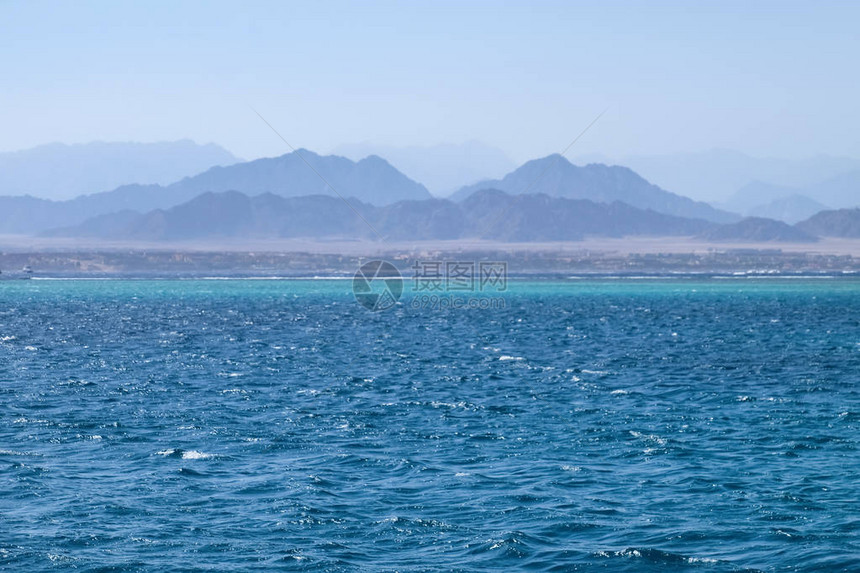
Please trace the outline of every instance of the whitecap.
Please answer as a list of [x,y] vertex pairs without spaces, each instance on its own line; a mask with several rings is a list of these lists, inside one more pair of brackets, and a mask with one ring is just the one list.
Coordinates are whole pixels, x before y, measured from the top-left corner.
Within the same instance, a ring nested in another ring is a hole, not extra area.
[[13,423],[18,424],[30,423],[37,424],[50,424],[50,421],[45,419],[29,419],[24,417],[20,417],[12,421]]
[[438,401],[433,401],[429,404],[434,408],[444,408],[457,409],[455,408],[467,409],[470,405],[463,401],[455,403],[444,402]]
[[42,455],[37,453],[29,452],[12,450],[0,449],[0,455],[19,456],[37,456]]
[[686,559],[690,563],[700,563],[715,564],[719,562],[715,559],[709,558],[690,557]]
[[198,460],[207,459],[211,459],[217,456],[213,455],[215,454],[206,453],[193,450],[182,452],[182,459]]
[[630,435],[636,438],[654,442],[661,446],[665,446],[667,442],[665,438],[661,438],[661,437],[654,434],[646,434],[636,431],[630,430]]
[[169,449],[156,452],[157,455],[176,457],[181,457],[181,459],[192,460],[199,460],[212,459],[217,456],[214,454],[206,453],[194,450]]

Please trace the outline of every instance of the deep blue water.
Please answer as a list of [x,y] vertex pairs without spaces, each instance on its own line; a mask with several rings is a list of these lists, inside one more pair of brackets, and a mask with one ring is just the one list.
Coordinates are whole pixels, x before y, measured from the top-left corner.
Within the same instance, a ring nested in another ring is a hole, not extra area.
[[408,305],[374,314],[354,303],[348,281],[10,281],[0,285],[0,569],[14,571],[454,570],[609,571],[859,571],[860,564],[860,280],[738,280],[513,282],[502,309],[415,309]]

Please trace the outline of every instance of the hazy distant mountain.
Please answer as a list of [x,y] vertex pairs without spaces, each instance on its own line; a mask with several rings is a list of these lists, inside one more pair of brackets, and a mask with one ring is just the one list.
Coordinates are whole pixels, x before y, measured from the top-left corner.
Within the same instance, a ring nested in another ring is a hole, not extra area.
[[[715,149],[710,151],[656,156],[626,156],[613,158],[613,162],[628,166],[650,181],[667,190],[700,200],[712,202],[724,202],[739,189],[754,181],[763,181],[776,186],[796,188],[804,188],[847,172],[860,169],[860,159],[822,155],[803,159],[759,158],[735,151],[722,149]],[[829,204],[825,198],[801,191],[801,193],[823,203]],[[779,197],[755,200],[751,206],[768,202]]]
[[755,206],[744,213],[751,216],[768,218],[782,221],[789,224],[793,224],[806,219],[815,214],[828,208],[828,207],[803,195],[790,195],[790,196],[777,199],[765,204]]
[[81,195],[111,190],[121,185],[133,183],[148,184],[167,184],[216,166],[233,164],[240,160],[216,144],[199,145],[188,139],[174,142],[142,143],[100,142],[70,145],[55,143],[15,152],[0,153],[0,195],[26,195],[57,200],[68,199]]
[[860,168],[828,179],[818,184],[803,188],[805,194],[834,208],[851,208],[860,206]]
[[336,148],[334,153],[356,160],[374,154],[384,157],[399,170],[411,178],[424,184],[436,196],[447,196],[463,186],[485,179],[499,177],[515,168],[515,163],[500,150],[477,141],[470,141],[462,144],[441,144],[433,146],[413,146],[401,147],[377,145],[365,143],[343,145]]
[[[295,153],[222,167],[216,167],[166,186],[154,185],[126,185],[112,191],[84,196],[68,201],[53,203],[32,203],[32,211],[15,207],[21,216],[7,221],[5,226],[0,227],[0,233],[35,233],[51,228],[75,225],[91,217],[126,210],[144,212],[176,206],[204,193],[236,190],[249,195],[268,193],[287,197],[313,195],[336,195],[319,177],[324,177],[341,195],[380,205],[384,205],[407,199],[426,199],[432,197],[424,186],[408,178],[382,159],[374,156],[355,162],[342,157],[318,155],[306,150],[300,150],[301,155],[313,166],[313,170]],[[0,197],[0,213],[20,203],[17,198]]]
[[823,236],[850,238],[860,238],[860,208],[854,208],[852,209],[842,209],[819,212],[808,219],[797,224],[797,228],[808,233]]
[[590,164],[583,167],[574,165],[562,156],[552,155],[545,158],[529,161],[500,180],[491,180],[464,187],[451,196],[452,200],[462,200],[478,190],[492,188],[499,189],[511,194],[543,194],[574,199],[584,199],[604,203],[620,201],[641,209],[649,209],[662,213],[681,217],[696,218],[717,222],[730,222],[740,219],[737,215],[716,209],[709,205],[664,190],[650,183],[627,167]]
[[718,226],[706,231],[699,236],[703,239],[713,241],[764,242],[813,242],[818,241],[816,237],[796,227],[791,226],[781,221],[756,217],[749,217],[737,222]]
[[754,180],[742,186],[723,202],[714,204],[718,207],[745,215],[749,215],[753,209],[788,197],[798,195],[802,196],[798,188],[773,184],[758,180]]
[[[383,236],[392,240],[412,240],[477,238],[513,241],[548,241],[577,240],[587,236],[666,235],[691,235],[712,228],[714,224],[701,220],[691,220],[639,209],[618,202],[607,204],[538,195],[512,196],[498,190],[481,190],[460,203],[438,199],[399,202],[379,208],[351,199],[352,206]],[[312,238],[375,238],[374,232],[340,199],[328,196],[311,196],[287,198],[268,193],[252,197],[233,191],[216,193],[206,193],[178,206],[142,214],[121,213],[93,218],[77,226],[48,232],[52,236],[93,237],[128,240],[172,240],[240,237],[249,238],[303,237]]]
[[[833,208],[848,208],[860,206],[860,170],[854,170],[805,186],[786,186],[758,181],[745,185],[729,198],[723,205],[727,208],[747,214],[754,214],[753,210],[759,205],[787,199],[801,197],[805,199],[807,212],[813,205],[811,201],[817,203],[822,209]],[[807,217],[817,211],[806,213]],[[796,200],[789,201],[797,204]]]

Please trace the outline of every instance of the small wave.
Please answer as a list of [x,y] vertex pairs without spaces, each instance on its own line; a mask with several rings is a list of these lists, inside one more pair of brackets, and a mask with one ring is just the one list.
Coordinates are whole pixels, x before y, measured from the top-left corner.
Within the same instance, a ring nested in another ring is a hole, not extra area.
[[206,474],[196,471],[190,468],[180,468],[179,471],[180,474],[191,477],[205,477]]
[[500,362],[501,361],[519,361],[526,360],[522,357],[516,356],[503,355],[499,357]]
[[36,453],[32,452],[20,451],[12,450],[0,449],[0,455],[11,456],[40,456],[41,454]]
[[666,446],[667,440],[655,434],[646,434],[636,431],[630,430],[630,435],[638,439],[642,439],[644,440],[653,442],[661,446]]
[[689,564],[715,564],[719,561],[712,558],[688,556],[684,555],[651,548],[627,548],[623,550],[610,552],[602,551],[597,553],[597,557],[618,557],[640,559],[653,563],[666,564],[678,563]]
[[12,423],[17,424],[25,424],[29,423],[34,424],[51,424],[50,420],[42,419],[29,419],[25,417],[21,417],[14,419]]
[[473,405],[468,403],[464,401],[456,402],[456,403],[437,401],[430,402],[430,406],[434,408],[463,409],[475,409]]
[[69,555],[65,555],[49,553],[47,558],[54,564],[68,564],[73,563],[79,561],[79,559],[73,556]]
[[219,457],[215,454],[207,453],[194,450],[170,449],[157,451],[156,454],[168,457],[174,457],[189,460],[202,460],[213,459]]

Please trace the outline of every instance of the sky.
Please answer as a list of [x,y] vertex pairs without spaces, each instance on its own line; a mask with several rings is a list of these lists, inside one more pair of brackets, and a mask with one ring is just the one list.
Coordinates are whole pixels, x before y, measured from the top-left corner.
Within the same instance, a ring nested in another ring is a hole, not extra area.
[[50,142],[193,140],[218,143],[243,159],[284,154],[290,150],[254,113],[259,112],[293,146],[322,151],[357,142],[399,146],[480,141],[501,149],[517,162],[561,151],[605,109],[605,113],[574,146],[571,154],[654,155],[727,148],[758,156],[797,158],[823,154],[860,157],[857,62],[860,51],[860,2],[550,2],[324,2],[112,2],[0,2],[0,151],[12,151]]

